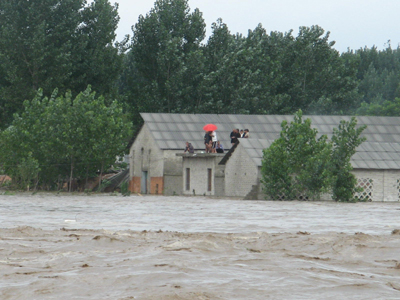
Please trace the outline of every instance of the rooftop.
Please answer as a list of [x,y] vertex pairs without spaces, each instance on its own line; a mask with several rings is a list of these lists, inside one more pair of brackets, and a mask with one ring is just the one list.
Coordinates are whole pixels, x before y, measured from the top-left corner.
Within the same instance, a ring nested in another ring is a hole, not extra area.
[[[365,142],[357,148],[357,153],[352,157],[351,162],[353,168],[358,169],[400,169],[400,143],[387,143]],[[240,144],[245,150],[256,166],[261,166],[261,163],[263,155],[263,149],[268,148],[272,142],[272,141],[260,139],[241,139]]]
[[[216,114],[179,114],[157,113],[140,113],[160,149],[184,150],[186,140],[191,142],[196,150],[204,150],[203,140],[204,134],[203,126],[210,123],[217,125],[218,129],[216,131],[218,137],[225,149],[231,149],[230,136],[231,131],[235,128],[250,130],[250,138],[259,140],[268,140],[272,141],[279,137],[281,129],[281,124],[283,120],[290,122],[294,119],[293,115],[242,115],[224,114],[220,115]],[[400,144],[400,117],[383,117],[359,116],[357,119],[359,125],[368,125],[362,134],[367,138],[367,143],[385,143]],[[303,116],[304,119],[310,118],[312,122],[312,127],[316,128],[320,135],[325,134],[330,137],[334,128],[338,127],[341,120],[350,120],[351,116],[325,116],[314,115],[310,116]]]

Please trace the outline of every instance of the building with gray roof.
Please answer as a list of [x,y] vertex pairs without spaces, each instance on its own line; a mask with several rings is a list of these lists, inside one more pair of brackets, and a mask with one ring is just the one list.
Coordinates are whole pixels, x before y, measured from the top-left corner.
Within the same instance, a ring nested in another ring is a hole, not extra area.
[[[367,201],[400,201],[400,144],[396,143],[387,143],[365,142],[357,148],[357,152],[351,159],[351,163],[354,169],[353,173],[356,177],[358,181],[358,185],[365,190],[359,193],[355,196]],[[263,149],[267,148],[271,145],[272,141],[263,139],[241,139],[240,142],[231,154],[226,156],[221,160],[220,164],[225,166],[225,186],[226,196],[231,196],[258,199],[263,199],[264,197],[260,183]],[[330,199],[330,195],[324,195],[324,199]],[[248,176],[253,177],[249,180]]]
[[[240,115],[143,113],[141,113],[144,123],[130,150],[130,191],[135,192],[158,194],[187,194],[220,196],[249,197],[258,198],[262,197],[259,181],[261,177],[260,170],[263,149],[268,147],[272,141],[279,137],[282,121],[293,121],[293,115]],[[400,179],[400,117],[362,117],[357,117],[358,125],[368,125],[362,134],[368,139],[358,149],[351,162],[361,185],[369,185],[368,200],[385,201],[399,201]],[[233,128],[250,129],[250,139],[242,139],[238,146],[225,154],[204,154],[203,126],[210,123],[217,124],[217,136],[227,151],[231,149],[230,134]],[[312,122],[312,127],[317,129],[320,135],[325,134],[330,137],[334,128],[338,126],[341,120],[350,120],[351,116],[303,116],[303,119],[310,118]],[[195,154],[183,154],[186,140],[191,142],[195,149]]]

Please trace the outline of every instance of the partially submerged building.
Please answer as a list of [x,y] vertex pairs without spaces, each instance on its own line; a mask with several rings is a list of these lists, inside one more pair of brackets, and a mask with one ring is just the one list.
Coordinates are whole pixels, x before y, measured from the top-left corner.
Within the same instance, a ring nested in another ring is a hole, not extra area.
[[[293,115],[228,115],[206,114],[173,114],[141,113],[144,123],[130,149],[130,190],[135,193],[177,195],[206,195],[222,197],[226,196],[250,199],[263,199],[262,189],[260,185],[262,150],[268,147],[280,134],[282,120],[293,121]],[[400,117],[362,117],[357,117],[358,125],[368,125],[363,134],[367,139],[358,149],[351,162],[360,185],[364,187],[363,197],[367,200],[380,201],[400,201]],[[227,151],[223,154],[205,154],[203,140],[204,135],[203,126],[210,123],[218,125],[217,136]],[[316,128],[320,134],[332,135],[333,128],[337,127],[341,120],[350,120],[349,116],[302,116],[312,120],[312,127]],[[240,139],[240,143],[234,146],[230,144],[230,133],[234,128],[250,130],[250,139]],[[195,154],[183,153],[186,141],[191,142],[195,149]]]
[[[365,201],[400,201],[400,143],[387,143],[365,142],[357,148],[357,153],[351,158],[351,163],[354,168],[352,172],[357,177],[358,185],[364,189],[355,196]],[[230,156],[226,155],[220,163],[225,166],[225,191],[226,196],[231,196],[242,197],[246,199],[264,199],[264,195],[260,181],[262,177],[261,170],[263,153],[263,149],[268,148],[273,141],[262,139],[242,139]],[[326,195],[321,199],[330,200],[330,195]],[[237,163],[241,161],[244,163]]]

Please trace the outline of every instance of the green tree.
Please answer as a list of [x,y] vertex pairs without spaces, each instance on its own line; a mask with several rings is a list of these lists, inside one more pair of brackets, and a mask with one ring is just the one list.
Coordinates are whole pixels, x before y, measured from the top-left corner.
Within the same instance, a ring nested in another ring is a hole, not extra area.
[[400,114],[400,98],[395,98],[394,101],[384,100],[385,101],[380,101],[377,103],[372,103],[368,104],[364,102],[362,103],[360,108],[356,111],[360,115],[381,116],[399,116]]
[[[19,176],[16,178],[14,178],[14,182],[16,180],[24,190],[26,188],[29,192],[31,186],[38,177],[40,170],[38,161],[36,159],[32,158],[31,153],[30,154],[27,158],[22,158],[21,162],[20,163],[17,167],[17,172]],[[37,184],[37,179],[36,182]],[[35,188],[36,190],[36,185]]]
[[199,72],[195,70],[203,65],[202,56],[199,51],[201,42],[205,35],[205,24],[200,11],[196,8],[191,14],[187,0],[158,0],[146,16],[140,16],[138,22],[133,29],[132,49],[129,55],[129,60],[135,73],[131,74],[137,78],[133,105],[139,107],[139,111],[176,112],[187,109],[189,103],[193,101],[190,96],[199,95],[189,87],[199,81]]
[[366,126],[360,126],[356,128],[357,122],[354,117],[349,121],[341,121],[338,128],[334,128],[332,140],[328,142],[327,137],[323,135],[317,138],[318,130],[311,128],[311,119],[303,120],[301,110],[294,115],[294,121],[288,124],[286,120],[282,122],[282,130],[279,138],[272,143],[270,147],[263,150],[262,172],[264,187],[267,195],[273,199],[285,200],[302,199],[319,199],[322,194],[332,191],[332,196],[335,201],[356,201],[354,194],[357,190],[355,177],[351,172],[352,168],[350,162],[351,157],[355,154],[356,149],[366,138],[359,137]]
[[[260,24],[254,31],[249,31],[248,36],[244,38],[240,36],[235,37],[228,52],[224,57],[217,70],[209,75],[208,81],[214,83],[213,90],[211,90],[213,94],[214,102],[217,102],[219,97],[225,100],[222,108],[217,110],[221,113],[228,111],[234,113],[249,114],[271,112],[276,98],[276,88],[280,78],[280,63],[273,56],[274,53],[270,47],[268,36]],[[226,85],[221,88],[221,84]]]
[[[292,113],[300,109],[310,114],[320,113],[327,114],[338,114],[351,113],[358,107],[360,98],[357,89],[358,83],[355,77],[357,69],[357,62],[349,57],[341,57],[337,51],[333,48],[334,42],[329,42],[329,32],[325,34],[324,30],[318,26],[306,27],[301,27],[298,36],[294,38],[292,30],[284,34],[277,32],[271,32],[269,36],[260,24],[253,30],[249,30],[247,38],[240,35],[230,36],[226,25],[222,23],[214,24],[215,36],[209,39],[209,43],[205,45],[204,51],[206,55],[206,66],[210,66],[205,77],[205,93],[207,108],[219,113],[225,112],[248,114],[282,114]],[[219,46],[224,50],[220,53],[215,45]]]
[[341,59],[339,52],[333,48],[335,42],[329,42],[329,32],[326,33],[320,26],[313,26],[309,27],[300,27],[298,35],[288,47],[284,50],[285,69],[284,67],[285,86],[279,88],[290,96],[290,101],[285,105],[291,107],[292,112],[301,109],[309,114],[342,114],[353,109],[358,100],[357,87],[357,82],[355,78],[356,70],[355,65],[346,65],[345,61]]
[[112,44],[115,38],[115,30],[118,22],[117,7],[111,6],[107,0],[96,0],[89,6],[85,6],[86,0],[50,0],[40,1],[18,0],[1,0],[0,5],[0,75],[4,75],[0,78],[0,123],[3,128],[10,123],[14,112],[20,112],[23,108],[22,104],[24,100],[33,98],[39,88],[49,95],[56,87],[63,93],[70,89],[75,96],[90,84],[104,95],[112,91],[121,68],[121,56]]
[[397,116],[396,111],[398,111],[396,98],[400,98],[400,48],[392,49],[389,40],[387,48],[381,51],[375,47],[369,48],[365,47],[355,51],[348,51],[345,55],[348,57],[353,57],[359,60],[358,67],[357,77],[360,81],[359,87],[360,97],[360,105],[356,112],[358,115],[370,115]]
[[199,108],[202,113],[213,111],[215,113],[235,113],[236,109],[232,111],[232,103],[235,97],[235,91],[238,86],[233,86],[234,83],[232,79],[235,75],[230,74],[229,61],[233,59],[233,55],[237,52],[238,45],[243,41],[243,37],[239,35],[232,35],[229,30],[227,25],[221,21],[223,19],[219,19],[212,24],[212,32],[206,44],[203,48],[203,52],[205,57],[205,61],[204,80],[202,90],[204,96],[204,100]]
[[124,116],[121,105],[114,101],[107,101],[102,97],[96,97],[89,86],[85,91],[73,98],[71,93],[57,97],[57,91],[49,98],[43,96],[41,90],[33,100],[24,102],[25,111],[20,115],[15,115],[12,125],[0,134],[0,145],[1,151],[0,162],[7,174],[14,178],[20,176],[16,167],[23,161],[30,157],[38,162],[41,171],[39,175],[41,186],[53,187],[60,181],[70,181],[74,178],[82,179],[108,167],[115,162],[116,156],[120,156],[127,150],[126,146],[131,133],[131,122]]
[[284,198],[288,200],[308,198],[319,199],[321,194],[328,191],[331,178],[328,167],[330,158],[330,145],[327,141],[327,137],[323,135],[317,138],[317,130],[311,127],[311,119],[303,120],[301,109],[294,116],[294,120],[289,125],[287,121],[282,121],[280,137],[269,148],[265,149],[262,164],[262,172],[265,189],[269,195],[276,199]]
[[116,31],[120,19],[118,13],[118,3],[112,6],[108,0],[94,0],[91,4],[83,9],[81,13],[81,23],[77,30],[77,34],[79,38],[79,44],[76,46],[77,50],[71,53],[74,63],[76,64],[68,85],[70,88],[73,87],[73,95],[76,95],[79,91],[83,91],[90,84],[97,93],[114,98],[118,95],[117,82],[122,70],[123,54],[126,48],[127,38],[120,43],[116,42]]
[[341,121],[338,127],[333,129],[332,144],[331,165],[333,177],[332,191],[333,199],[337,201],[347,202],[351,201],[355,201],[358,199],[354,199],[354,193],[357,191],[356,188],[357,181],[355,177],[351,172],[352,168],[350,161],[351,157],[356,153],[356,148],[364,142],[366,138],[360,136],[367,125],[357,127],[357,119],[353,116],[350,121]]

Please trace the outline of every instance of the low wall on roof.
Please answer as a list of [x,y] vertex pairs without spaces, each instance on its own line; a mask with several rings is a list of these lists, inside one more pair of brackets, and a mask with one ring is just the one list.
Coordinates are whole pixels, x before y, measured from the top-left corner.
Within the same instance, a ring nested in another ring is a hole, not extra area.
[[224,191],[224,171],[225,167],[218,164],[225,154],[216,154],[200,153],[190,154],[187,153],[183,154],[177,154],[177,156],[182,157],[183,161],[182,193],[185,195],[197,195],[220,196],[225,196]]

